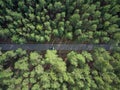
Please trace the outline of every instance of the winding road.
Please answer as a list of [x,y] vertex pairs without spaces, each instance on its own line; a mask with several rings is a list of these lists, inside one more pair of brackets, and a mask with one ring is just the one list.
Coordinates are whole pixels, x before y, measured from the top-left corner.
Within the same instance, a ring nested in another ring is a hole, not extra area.
[[21,48],[25,50],[35,50],[40,51],[47,50],[54,47],[54,49],[59,50],[73,50],[77,51],[82,50],[92,50],[97,47],[101,47],[106,49],[107,50],[111,50],[116,46],[114,46],[107,44],[0,44],[1,51],[2,50],[18,50],[16,49]]

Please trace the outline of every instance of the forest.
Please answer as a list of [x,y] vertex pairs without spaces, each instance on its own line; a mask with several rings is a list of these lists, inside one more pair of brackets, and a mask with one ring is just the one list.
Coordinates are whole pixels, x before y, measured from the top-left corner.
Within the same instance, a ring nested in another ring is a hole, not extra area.
[[119,47],[113,50],[107,50],[104,48],[99,48],[99,47],[89,51],[85,50],[77,51],[70,51],[72,50],[64,51],[51,50],[39,51],[34,51],[26,50],[19,48],[16,50],[3,50],[0,46],[0,90],[120,90],[120,0],[0,0],[0,44],[8,43],[15,44],[47,44],[47,43],[51,44],[57,43],[57,44],[61,43],[74,44],[86,44],[84,45],[90,44],[97,45],[101,44],[110,45],[114,45]]
[[0,0],[0,38],[10,42],[19,43],[21,43],[19,44],[31,42],[38,43],[44,43],[51,42],[56,38],[61,38],[65,41],[69,40],[71,41],[75,41],[79,43],[92,43],[96,44],[103,43],[118,44],[120,41],[120,27],[119,29],[120,21],[120,17],[119,19],[120,11],[120,1],[118,0]]
[[[92,52],[84,51],[78,53],[74,51],[69,52],[64,59],[60,57],[58,55],[56,50],[47,50],[45,54],[44,55],[39,52],[33,51],[28,53],[27,51],[20,49],[15,50],[17,51],[13,51],[1,52],[0,65],[0,90],[119,90],[120,88],[120,53],[118,52],[113,52],[111,53],[102,48],[98,48],[100,49],[96,49]],[[9,61],[9,65],[7,65],[8,63]]]

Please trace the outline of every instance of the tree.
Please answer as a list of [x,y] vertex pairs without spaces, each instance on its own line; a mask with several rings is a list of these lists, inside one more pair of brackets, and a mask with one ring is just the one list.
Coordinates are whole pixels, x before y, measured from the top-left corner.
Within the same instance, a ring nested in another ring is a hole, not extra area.
[[[66,71],[66,67],[65,64],[66,66],[65,62],[63,62],[61,58],[60,58],[56,55],[57,51],[55,50],[50,51],[52,50],[48,50],[46,53],[45,58],[46,64],[49,64],[53,67],[48,69],[52,69],[56,72],[61,73]],[[56,61],[57,59],[57,63]]]
[[100,11],[96,11],[93,18],[98,19],[96,18],[100,18],[101,14],[101,12]]
[[44,0],[39,0],[39,6],[42,8],[44,8],[46,4],[46,1]]
[[49,42],[51,40],[50,36],[46,35],[44,36],[45,40]]
[[0,37],[3,38],[7,38],[10,34],[9,30],[7,29],[4,29],[0,30]]
[[70,52],[67,56],[68,58],[68,62],[75,67],[83,67],[84,63],[85,65],[85,60],[84,56],[83,56],[80,54],[78,54],[74,52]]
[[84,19],[89,17],[91,15],[88,13],[83,13],[82,17],[80,18]]
[[31,52],[30,55],[30,63],[34,66],[35,66],[42,63],[42,56],[40,55],[36,52]]
[[[115,33],[114,35],[114,39],[118,40],[120,40],[120,33]],[[119,42],[120,42],[120,41],[119,41]]]
[[76,29],[80,29],[82,26],[82,21],[78,21],[78,22],[75,27]]
[[54,6],[55,11],[58,11],[62,9],[60,8],[64,8],[63,7],[61,2],[56,2],[55,1]]
[[14,35],[11,39],[12,41],[17,43],[18,41],[18,37],[19,39],[18,35]]
[[26,39],[24,38],[19,38],[18,43],[22,44],[26,43]]
[[120,5],[116,4],[116,5],[112,7],[111,11],[114,16],[118,11],[119,13]]
[[[27,62],[28,60],[28,58],[24,57],[20,59],[15,63],[15,69],[24,70],[28,70],[29,68],[28,69],[29,66]],[[21,68],[21,66],[22,66],[22,67]]]
[[109,37],[104,37],[100,40],[103,42],[108,43],[110,39]]
[[59,31],[56,29],[53,30],[53,35],[58,36],[59,36]]
[[77,40],[80,42],[86,42],[88,40],[88,36],[84,34],[80,34],[82,35],[78,36]]
[[66,35],[66,38],[72,40],[73,39],[73,35],[72,32],[68,32]]
[[43,31],[43,26],[42,25],[38,25],[37,24],[36,29],[41,31],[42,29]]
[[75,29],[75,35],[81,35],[82,34],[82,30],[81,29],[77,29],[76,31]]
[[90,29],[94,31],[96,31],[97,27],[97,25],[95,24],[91,26]]
[[5,20],[9,22],[12,22],[13,20],[14,19],[10,16],[5,16]]
[[29,14],[29,18],[32,22],[33,20],[34,22],[35,18],[34,14]]
[[70,17],[70,21],[73,26],[74,26],[78,23],[80,19],[80,15],[78,14],[74,14]]
[[[101,72],[105,72],[110,70],[111,71],[113,69],[109,62],[110,58],[111,58],[108,52],[101,48],[101,51],[100,49],[96,50],[94,54],[95,56],[94,60],[95,59],[94,67],[101,73]],[[99,57],[98,58],[98,56],[99,56]]]
[[86,51],[83,51],[82,54],[85,58],[87,62],[89,62],[93,61],[92,55]]

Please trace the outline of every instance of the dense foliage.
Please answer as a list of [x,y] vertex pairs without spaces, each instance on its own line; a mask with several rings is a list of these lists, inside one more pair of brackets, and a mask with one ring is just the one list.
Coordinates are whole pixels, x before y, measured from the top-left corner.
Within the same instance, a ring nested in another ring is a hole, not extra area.
[[63,38],[64,40],[68,39],[69,40],[75,40],[81,43],[111,43],[118,44],[120,41],[120,28],[119,30],[120,18],[118,17],[118,13],[120,10],[120,1],[118,0],[0,0],[0,38],[6,39],[10,38],[11,41],[17,43],[24,43],[28,41],[39,42],[49,42],[55,39],[56,38]]
[[[56,40],[58,44],[61,41],[70,41],[70,43],[78,42],[79,43],[87,43],[98,44],[100,43],[115,44],[114,46],[120,44],[120,16],[119,18],[120,10],[120,0],[0,0],[0,42],[17,43],[23,44],[24,43],[46,43],[50,42],[51,43]],[[118,52],[120,49],[119,47],[114,49],[114,51],[107,51],[103,48],[99,48],[92,51],[83,51],[79,52],[72,51],[67,54],[65,59],[63,55],[61,58],[56,50],[47,50],[45,54],[41,52],[31,51],[27,51],[20,49],[8,51],[0,51],[0,90],[120,90],[120,53]]]
[[53,50],[50,50],[46,51],[45,56],[39,54],[41,53],[34,51],[27,53],[25,50],[19,49],[15,51],[11,51],[1,52],[0,55],[0,90],[120,90],[120,53],[116,52],[110,53],[107,51],[101,48],[97,49],[96,49],[92,52],[83,51],[79,53],[72,51],[68,53],[65,59],[63,59],[57,55],[57,51]]

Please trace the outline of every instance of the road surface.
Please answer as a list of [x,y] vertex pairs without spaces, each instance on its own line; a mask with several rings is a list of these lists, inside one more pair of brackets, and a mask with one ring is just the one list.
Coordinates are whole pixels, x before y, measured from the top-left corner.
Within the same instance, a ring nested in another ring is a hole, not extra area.
[[19,44],[0,44],[1,51],[2,50],[18,50],[16,49],[21,48],[25,50],[37,50],[38,51],[47,50],[54,47],[54,49],[59,50],[92,50],[97,47],[101,47],[106,49],[107,50],[111,50],[115,47],[114,46],[106,44],[97,44],[99,45],[91,44],[21,44],[23,45]]

